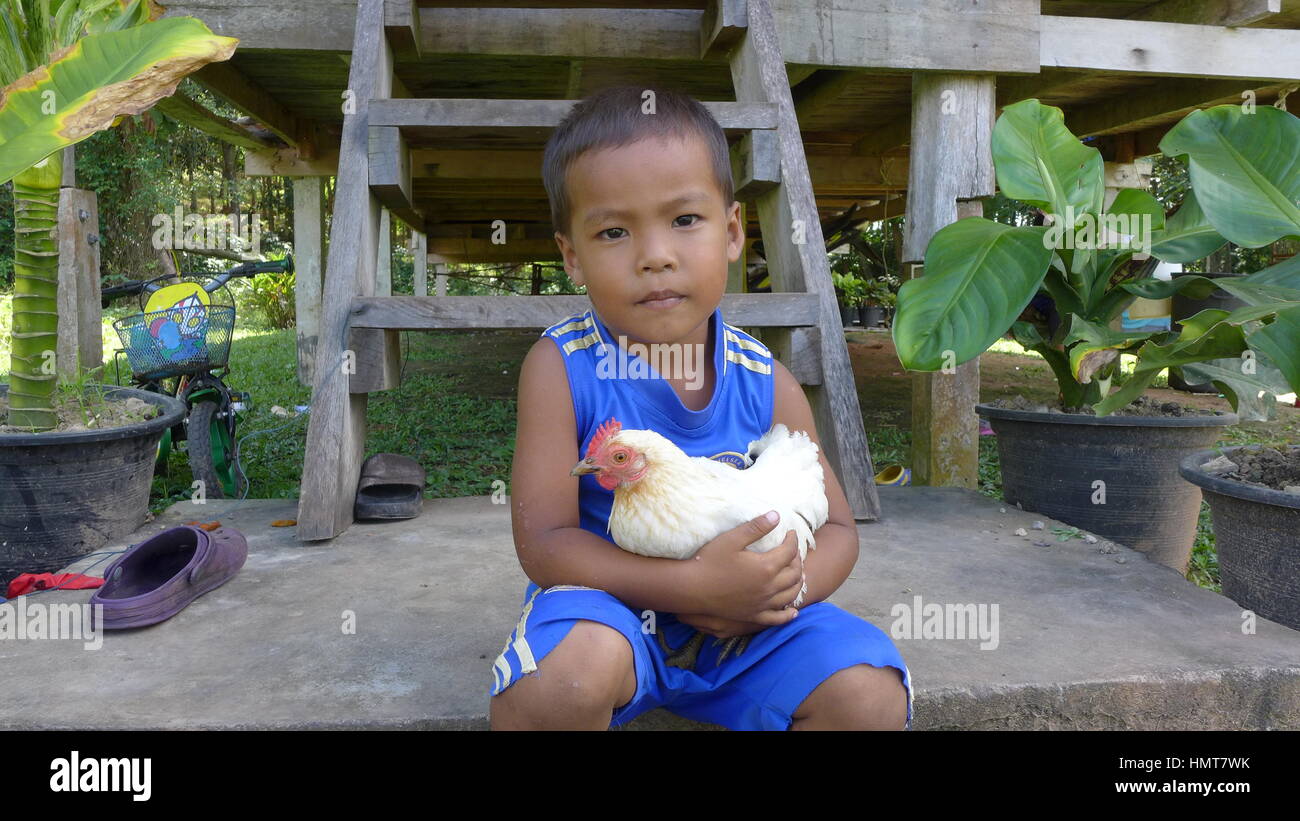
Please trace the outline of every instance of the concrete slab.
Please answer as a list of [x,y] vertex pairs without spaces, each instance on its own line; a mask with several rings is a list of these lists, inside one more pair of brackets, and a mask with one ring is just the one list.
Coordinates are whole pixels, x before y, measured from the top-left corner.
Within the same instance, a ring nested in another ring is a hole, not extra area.
[[[202,507],[180,502],[120,545],[131,544],[179,522],[218,519],[248,535],[251,556],[238,577],[158,626],[106,634],[101,648],[87,651],[80,641],[0,640],[0,729],[308,728],[486,728],[490,667],[518,617],[525,578],[514,555],[508,507],[482,497],[426,501],[422,516],[402,523],[356,524],[332,543],[299,543],[292,528],[272,528],[271,521],[296,517],[294,500],[210,501]],[[1253,635],[1243,633],[1242,608],[1123,547],[1106,554],[1078,539],[1056,544],[1049,519],[955,488],[880,488],[883,521],[860,525],[864,548],[857,569],[831,600],[892,632],[896,606],[984,604],[988,627],[997,604],[997,645],[983,650],[979,638],[897,638],[914,678],[916,729],[1284,729],[1300,729],[1300,632],[1260,619]],[[633,723],[638,728],[697,726],[659,710]],[[38,594],[32,602],[86,602],[91,591]],[[349,613],[355,614],[355,635],[342,631]],[[1032,538],[1011,535],[1023,526]]]

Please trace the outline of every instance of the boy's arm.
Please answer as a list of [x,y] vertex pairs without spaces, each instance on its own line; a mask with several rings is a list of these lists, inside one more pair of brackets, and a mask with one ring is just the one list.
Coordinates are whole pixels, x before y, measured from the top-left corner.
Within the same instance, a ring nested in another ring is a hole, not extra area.
[[511,481],[512,525],[517,554],[526,576],[543,588],[565,583],[602,589],[633,608],[689,613],[701,606],[688,562],[637,556],[580,527],[577,481],[569,473],[580,459],[575,442],[576,423],[562,354],[550,339],[541,339],[532,347],[521,368],[518,397],[517,434]]
[[816,547],[809,552],[803,564],[808,587],[803,606],[824,600],[837,590],[853,570],[859,556],[859,536],[851,508],[835,473],[828,461],[815,427],[812,411],[802,388],[794,377],[780,361],[773,357],[775,388],[773,424],[782,423],[791,431],[805,430],[812,440],[819,445],[819,456],[823,471],[828,507],[828,519],[814,534]]

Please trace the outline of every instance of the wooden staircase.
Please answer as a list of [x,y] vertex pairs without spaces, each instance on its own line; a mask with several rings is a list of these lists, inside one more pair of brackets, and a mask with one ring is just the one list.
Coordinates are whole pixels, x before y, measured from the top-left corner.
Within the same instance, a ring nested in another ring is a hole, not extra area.
[[[500,3],[359,0],[343,129],[297,529],[302,541],[332,539],[349,527],[364,452],[367,393],[397,387],[399,330],[544,328],[591,305],[585,296],[390,296],[375,293],[382,210],[386,208],[420,232],[427,221],[413,197],[410,142],[499,135],[506,145],[513,135],[537,137],[556,127],[575,100],[408,99],[393,75],[394,56],[420,47],[419,7],[620,6],[614,2]],[[756,204],[773,290],[772,294],[725,294],[721,309],[729,324],[761,330],[763,341],[806,388],[821,441],[859,521],[880,518],[874,475],[810,179],[770,0],[656,0],[620,8],[701,8],[700,54],[726,54],[738,101],[704,103],[728,135],[737,138],[732,150],[736,199]]]

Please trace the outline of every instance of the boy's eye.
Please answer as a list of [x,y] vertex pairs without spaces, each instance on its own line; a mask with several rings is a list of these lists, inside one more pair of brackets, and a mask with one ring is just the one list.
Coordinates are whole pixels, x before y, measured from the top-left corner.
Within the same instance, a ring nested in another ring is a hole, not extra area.
[[677,217],[677,220],[680,220],[684,218],[692,218],[692,222],[688,224],[692,225],[702,218],[700,215],[694,214],[688,214]]
[[[688,227],[697,223],[702,217],[697,214],[688,214],[678,216],[674,222],[689,217],[692,221],[683,227]],[[626,229],[618,228],[609,228],[602,231],[597,234],[598,237],[608,239],[617,239],[622,237],[616,236],[607,236],[610,231],[623,231]]]
[[609,239],[617,239],[621,237],[609,237],[605,235],[611,231],[622,231],[625,229],[617,228],[610,228],[599,232],[597,236]]

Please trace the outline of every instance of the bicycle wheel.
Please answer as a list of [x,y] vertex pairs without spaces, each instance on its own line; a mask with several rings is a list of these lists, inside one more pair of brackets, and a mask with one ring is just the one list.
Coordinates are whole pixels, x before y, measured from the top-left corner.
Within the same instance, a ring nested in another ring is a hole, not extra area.
[[204,481],[205,495],[210,498],[223,498],[236,495],[231,456],[233,449],[232,439],[226,419],[220,418],[218,404],[211,400],[202,400],[193,404],[189,416],[188,443],[188,457],[194,479]]

